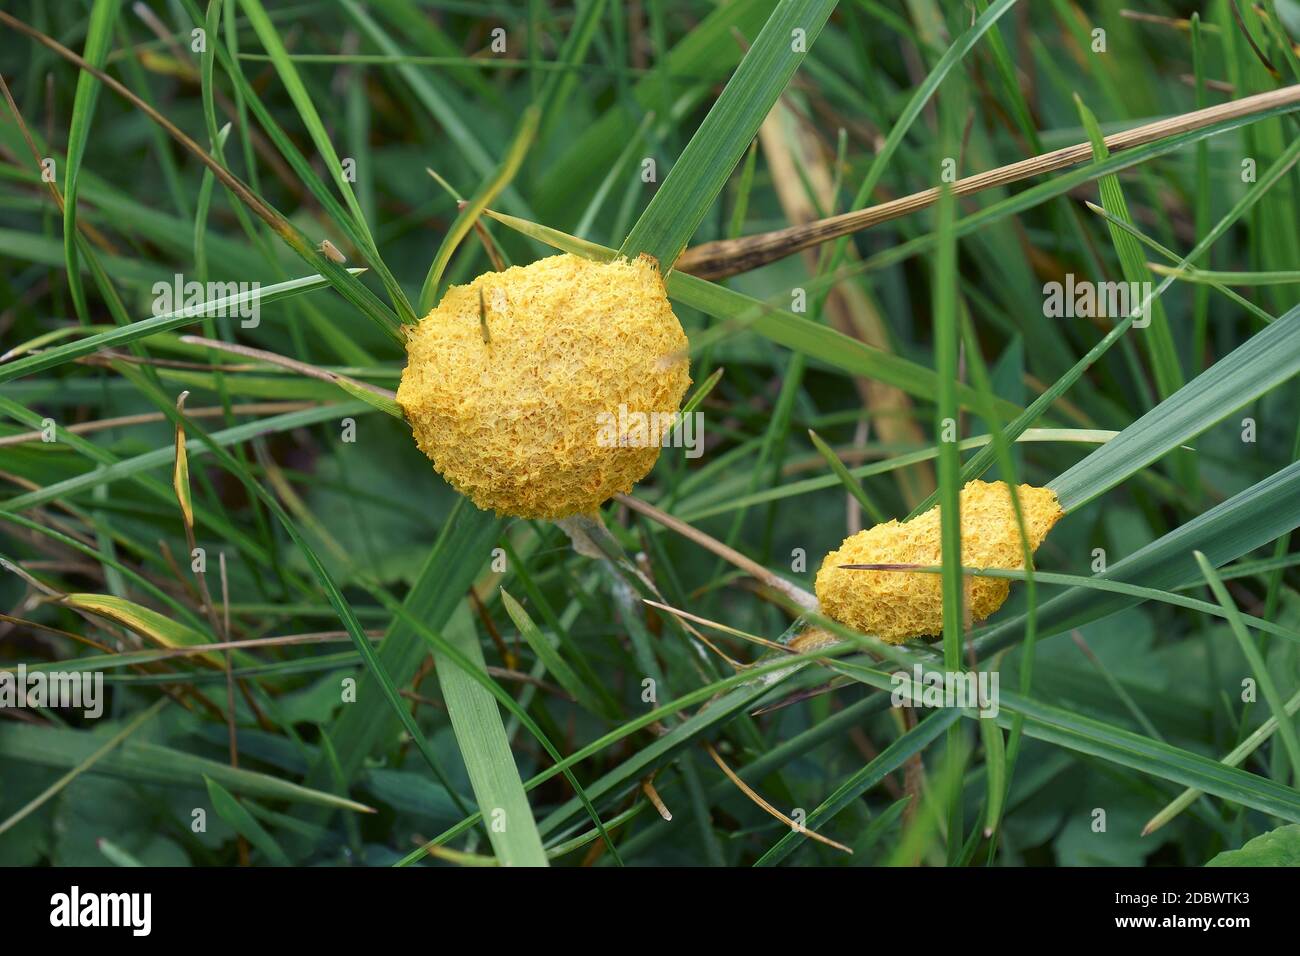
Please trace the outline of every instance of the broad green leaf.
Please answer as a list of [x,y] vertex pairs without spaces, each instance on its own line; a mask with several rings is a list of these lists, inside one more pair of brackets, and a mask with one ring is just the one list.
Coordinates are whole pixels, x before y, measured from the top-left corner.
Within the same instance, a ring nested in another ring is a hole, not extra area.
[[60,792],[77,777],[86,772],[106,755],[125,741],[137,730],[151,719],[170,702],[170,698],[162,697],[151,706],[141,711],[96,750],[88,755],[47,788],[0,823],[0,835],[10,829]]
[[1207,863],[1207,867],[1300,867],[1300,825],[1290,824],[1251,839],[1239,849],[1221,852]]

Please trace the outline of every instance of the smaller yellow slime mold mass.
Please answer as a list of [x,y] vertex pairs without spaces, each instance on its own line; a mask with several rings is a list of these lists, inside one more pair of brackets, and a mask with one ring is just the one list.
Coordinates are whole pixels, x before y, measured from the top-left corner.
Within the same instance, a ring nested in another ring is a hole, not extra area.
[[[480,276],[468,285],[450,287],[439,305],[407,334],[408,361],[396,396],[419,446],[440,474],[481,508],[524,518],[557,519],[593,511],[615,493],[628,491],[653,468],[659,453],[658,445],[641,439],[623,443],[602,438],[602,422],[676,413],[689,383],[686,336],[670,305],[656,263],[647,258],[599,263],[566,254]],[[619,436],[627,440],[635,424]]]
[[[841,623],[895,645],[911,637],[940,634],[942,630],[942,585],[940,574],[843,569],[842,564],[904,564],[935,567],[941,564],[940,508],[935,506],[907,523],[892,520],[850,536],[824,559],[814,586],[824,614]],[[1023,550],[1008,486],[1003,482],[988,483],[976,480],[968,483],[960,492],[962,545],[961,562],[965,567],[1015,569],[1023,568]],[[1017,489],[1030,549],[1035,551],[1063,513],[1053,490],[1022,484]],[[1009,579],[967,577],[965,604],[975,621],[983,620],[999,609],[1009,595]]]

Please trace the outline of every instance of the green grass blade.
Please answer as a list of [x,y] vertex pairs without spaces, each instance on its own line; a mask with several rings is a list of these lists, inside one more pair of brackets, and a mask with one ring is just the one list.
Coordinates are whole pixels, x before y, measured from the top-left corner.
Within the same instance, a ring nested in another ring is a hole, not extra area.
[[[1149,312],[1144,318],[1150,323],[1143,331],[1143,341],[1150,356],[1155,375],[1159,397],[1165,400],[1182,386],[1184,381],[1163,305],[1160,299],[1153,299],[1148,306]],[[1137,242],[1132,236],[1112,225],[1110,229],[1111,238],[1121,265],[1124,280],[1139,288],[1149,283],[1149,273]],[[1104,209],[1119,221],[1132,223],[1124,193],[1116,174],[1100,177],[1098,184]],[[1092,144],[1095,161],[1103,161],[1110,156],[1095,116],[1076,94],[1076,104]]]
[[343,165],[307,90],[286,50],[277,30],[259,0],[239,0],[241,8],[265,48],[334,184],[343,197],[361,239],[366,255],[381,277],[402,321],[415,321],[414,313],[396,281],[383,263],[360,206],[344,174]]
[[780,0],[728,83],[618,251],[629,258],[645,253],[655,258],[666,273],[703,220],[762,123],[812,45],[836,5],[836,0]]
[[[750,329],[776,343],[854,375],[874,379],[893,385],[916,397],[933,400],[937,394],[938,378],[935,372],[919,364],[870,346],[829,327],[790,312],[779,309],[714,283],[677,272],[668,275],[666,286],[670,297],[728,323],[728,334],[739,329]],[[608,261],[618,254],[614,250],[517,217],[491,212],[491,217],[526,235],[565,251],[599,261]],[[974,407],[978,396],[967,386],[958,384],[957,393],[963,406]],[[1003,414],[1016,415],[1020,410],[1010,402],[998,401],[998,409]]]
[[[805,823],[809,829],[819,830],[836,815],[926,747],[955,724],[961,713],[954,708],[949,708],[918,722],[916,726],[902,735],[870,762],[846,780],[821,804],[810,813]],[[755,867],[776,866],[802,845],[801,835],[795,831],[786,834],[755,863]]]
[[[20,511],[39,506],[48,502],[170,464],[174,455],[174,444],[135,456],[0,502],[5,510]],[[360,402],[343,402],[335,405],[318,407],[255,420],[212,434],[210,440],[220,446],[232,445],[261,435],[270,434],[367,411],[369,406]],[[201,438],[190,438],[187,442],[187,450],[192,459],[209,453],[209,445]]]
[[[505,732],[496,701],[453,662],[443,660],[437,668],[437,674],[460,750],[497,859],[503,866],[545,866],[549,865]],[[447,640],[481,670],[486,666],[468,607],[462,604],[452,617],[444,633]]]
[[[1271,716],[1220,761],[1228,766],[1238,766],[1274,734],[1280,725],[1279,720]],[[1153,832],[1168,823],[1203,795],[1203,791],[1190,787],[1168,804],[1147,823],[1143,831],[1144,835]],[[1293,717],[1300,709],[1300,691],[1297,691],[1285,704],[1284,711],[1288,718]]]
[[[260,307],[284,298],[321,288],[329,284],[329,280],[319,275],[313,275],[237,293],[131,323],[127,325],[0,365],[0,383],[56,367],[86,355],[131,343],[156,333],[169,331],[199,322],[204,316],[241,314],[237,311],[255,303]],[[349,269],[354,274],[365,270]]]
[[1067,512],[1082,506],[1185,443],[1229,415],[1300,373],[1300,305],[1248,340],[1121,432],[1118,436],[1048,483]]
[[[1026,735],[1147,774],[1200,789],[1241,806],[1249,807],[1300,823],[1300,792],[1285,786],[1191,752],[1059,707],[1006,691],[1000,691],[998,722],[1009,727],[1014,715],[1023,715]],[[832,668],[883,691],[893,691],[895,683],[889,674],[849,661],[834,661]],[[971,719],[980,719],[977,711],[967,708],[958,712]],[[912,695],[920,695],[920,686],[913,687]]]
[[875,156],[869,169],[854,198],[851,208],[858,209],[865,205],[881,180],[890,161],[901,145],[905,137],[931,98],[951,71],[958,66],[982,36],[996,24],[997,20],[1009,10],[1016,0],[995,0],[943,54],[922,83],[918,86],[892,127],[885,141]]
[[223,787],[210,777],[205,775],[204,779],[215,813],[251,844],[262,852],[275,866],[291,866],[290,861],[272,835]]
[[850,474],[848,469],[829,445],[814,430],[808,429],[808,435],[814,446],[825,459],[835,476],[845,488],[858,502],[875,523],[881,523],[888,520],[881,508],[867,495],[860,482]]
[[983,836],[987,838],[992,836],[999,826],[1009,782],[1006,746],[1001,730],[993,719],[980,717],[979,726],[984,746],[987,791],[983,830]]
[[[1200,577],[1192,553],[1201,550],[1216,568],[1271,542],[1300,525],[1300,462],[1295,462],[1108,567],[1099,577],[1156,588],[1170,589]],[[1037,616],[1042,634],[1054,634],[1106,616],[1135,603],[1136,599],[1124,594],[1100,598],[1086,589],[1074,589],[1041,605]],[[974,642],[980,657],[1017,643],[1023,629],[1022,616],[985,628]]]
[[[770,692],[773,687],[757,679],[774,675],[771,685],[788,678],[809,661],[847,652],[850,648],[846,646],[790,655],[710,683],[680,696],[632,719],[580,748],[562,761],[525,781],[525,789],[529,791],[617,742],[686,708],[711,700],[710,706],[687,719],[622,766],[585,789],[591,797],[598,799],[614,787],[632,780],[672,750],[722,720],[753,704]],[[479,822],[479,814],[474,814],[398,862],[398,866],[408,865],[426,854],[428,846],[441,845]],[[582,807],[576,798],[559,808],[539,824],[542,834],[551,833]]]
[[541,114],[537,107],[529,107],[522,117],[515,138],[494,175],[479,189],[462,210],[440,245],[424,281],[418,302],[422,313],[434,308],[436,294],[444,272],[454,252],[487,207],[512,180],[527,154],[537,130]]
[[[64,206],[63,211],[63,237],[68,288],[77,315],[85,325],[91,321],[78,261],[77,197],[80,171],[101,86],[99,79],[85,71],[79,72],[68,138],[67,159],[63,175]],[[120,0],[97,0],[92,7],[88,24],[83,58],[96,68],[102,68],[112,41],[112,29],[119,12]]]
[[1213,594],[1224,610],[1230,626],[1253,672],[1274,719],[1278,722],[1279,734],[1292,768],[1293,786],[1300,788],[1300,740],[1287,712],[1286,705],[1274,682],[1262,655],[1247,630],[1241,614],[1226,587],[1202,552],[1196,551],[1194,556]]
[[[1031,403],[1029,407],[1004,429],[1004,435],[1010,441],[1036,421],[1059,398],[1131,328],[1136,312],[1132,312],[1124,318],[1068,371]],[[1259,201],[1269,189],[1279,181],[1300,157],[1300,139],[1297,139],[1272,165],[1178,264],[1178,269],[1197,259],[1235,222]],[[977,453],[963,467],[963,480],[979,477],[992,463],[997,450],[990,446]],[[1174,277],[1168,275],[1149,297],[1152,302],[1170,285]],[[912,512],[917,515],[934,503],[933,496]],[[1112,159],[1099,164],[1103,169]],[[1058,184],[1071,174],[1054,181]],[[1150,301],[1144,301],[1144,307],[1149,307]],[[1130,155],[1124,152],[1119,158]],[[967,220],[978,219],[978,215]]]
[[[1133,225],[1112,216],[1101,207],[1090,202],[1086,204],[1090,210],[1106,219],[1109,224],[1128,233],[1141,242],[1175,263],[1181,262],[1182,257],[1139,230]],[[1274,321],[1275,317],[1235,292],[1220,281],[1206,282],[1247,311],[1266,322]],[[1162,276],[1174,275],[1183,281],[1199,282],[1201,276],[1213,275],[1218,276],[1235,275],[1230,273],[1207,273],[1185,266],[1180,274],[1179,268],[1147,262],[1148,268]],[[1204,352],[1203,343],[1195,348],[1194,354],[1200,355]],[[1202,336],[1194,332],[1194,342],[1202,342]]]
[[[148,743],[128,741],[100,758],[96,765],[97,772],[148,783],[194,786],[201,785],[204,776],[215,779],[232,792],[266,799],[309,804],[366,813],[373,812],[370,807],[349,799],[295,784],[277,777],[199,757],[171,747]],[[102,740],[86,732],[7,721],[0,725],[0,755],[6,759],[54,767],[76,767],[101,748]]]
[[[501,528],[500,519],[477,509],[465,499],[459,499],[447,518],[404,600],[403,608],[415,619],[436,630],[444,627],[489,554]],[[349,782],[359,773],[366,758],[378,747],[392,745],[400,728],[397,720],[389,710],[375,678],[365,674],[358,682],[356,703],[345,709],[329,727],[344,781]],[[397,686],[403,686],[410,681],[428,650],[415,629],[398,617],[390,624],[378,649],[379,662]],[[324,758],[314,764],[306,779],[314,786],[325,787],[334,777]]]
[[593,699],[574,671],[563,658],[557,649],[540,630],[524,608],[503,588],[500,592],[503,605],[525,641],[564,690],[576,701],[593,713],[600,713],[602,709]]
[[[1048,572],[1035,569],[1032,573],[1033,580],[1039,584],[1088,589],[1129,597],[1138,602],[1153,601],[1191,610],[1221,618],[1227,619],[1229,613],[1221,606],[1175,592],[1102,577]],[[1300,631],[1259,617],[1239,613],[1240,619],[1251,627],[1296,643],[1300,643]],[[1013,581],[1027,581],[1031,574],[1023,570],[1011,569],[962,567],[962,575],[1009,579]],[[896,573],[916,573],[939,574],[943,569],[938,566],[926,567],[911,567]]]

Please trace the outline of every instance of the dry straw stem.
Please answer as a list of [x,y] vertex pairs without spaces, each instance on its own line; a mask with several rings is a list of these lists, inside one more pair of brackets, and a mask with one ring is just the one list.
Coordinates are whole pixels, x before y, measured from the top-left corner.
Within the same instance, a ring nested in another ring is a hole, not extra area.
[[[11,113],[14,117],[20,132],[37,166],[41,167],[42,157],[4,78],[0,74],[0,89]],[[109,255],[120,255],[120,252],[110,240],[92,224],[77,220],[78,231],[83,234]],[[56,183],[51,179],[45,183],[61,216],[65,208],[63,196]],[[0,356],[0,361],[7,359],[12,351]]]
[[[167,416],[157,411],[107,418],[61,426],[69,434],[80,435],[122,427],[156,423],[167,420]],[[285,401],[231,405],[230,412],[236,415],[271,415],[303,410],[316,406],[316,402]],[[0,447],[22,444],[41,440],[43,432],[34,430],[0,437]],[[186,417],[193,419],[223,417],[227,410],[220,406],[206,406],[187,410]]]
[[345,382],[351,385],[354,389],[366,391],[389,401],[395,400],[395,393],[391,390],[289,358],[280,354],[238,344],[191,335],[180,336],[181,342],[205,347],[255,359],[293,371],[304,376],[334,384]]
[[705,741],[704,745],[709,755],[730,781],[758,806],[769,814],[788,825],[791,829],[826,845],[851,855],[853,851],[845,845],[824,836],[803,826],[784,814],[763,798],[739,777],[722,758],[710,743]]
[[[642,598],[643,604],[671,614],[680,619],[702,625],[756,644],[771,650],[784,653],[796,653],[790,647],[729,626],[671,606],[658,601]],[[739,669],[748,666],[728,657],[727,660]]]
[[799,606],[809,610],[816,610],[818,606],[815,596],[685,522],[644,501],[627,494],[615,494],[614,499],[725,559],[763,584],[782,594]]
[[[707,279],[718,279],[755,269],[804,249],[925,209],[937,202],[942,191],[936,187],[870,207],[779,230],[731,240],[719,240],[688,249],[675,261],[673,269]],[[1241,117],[1300,102],[1300,85],[1294,85],[1157,121],[1105,137],[1106,147],[1112,152],[1132,148]],[[1042,154],[956,181],[950,188],[957,196],[965,196],[1092,160],[1092,145],[1085,142]]]
[[650,801],[660,815],[663,820],[667,822],[672,822],[673,816],[653,785],[653,774],[643,780],[641,786],[643,792]]

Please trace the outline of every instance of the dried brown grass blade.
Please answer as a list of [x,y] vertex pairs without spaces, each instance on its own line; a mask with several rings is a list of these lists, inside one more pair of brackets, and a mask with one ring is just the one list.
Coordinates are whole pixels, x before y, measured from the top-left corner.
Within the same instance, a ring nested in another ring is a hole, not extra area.
[[812,839],[851,855],[853,851],[848,847],[821,835],[797,823],[782,813],[769,803],[743,781],[723,760],[711,744],[704,743],[710,756],[732,783],[753,802],[767,813],[782,821],[793,829]]
[[389,400],[395,400],[397,394],[390,390],[272,352],[232,343],[191,335],[181,336],[180,341],[255,359],[293,371],[304,376],[335,384],[342,381],[349,383],[357,389],[364,390]]
[[[933,188],[873,206],[784,229],[731,240],[715,241],[687,249],[674,264],[675,269],[706,279],[717,279],[745,272],[811,247],[929,207],[938,201],[941,190]],[[1105,137],[1106,146],[1112,153],[1288,104],[1300,102],[1300,85],[1294,85],[1171,117]],[[1002,186],[1092,160],[1092,146],[1081,142],[959,180],[950,188],[959,197]]]
[[700,545],[784,596],[802,608],[816,610],[819,605],[815,596],[698,529],[642,500],[621,493],[614,496],[619,502]]

